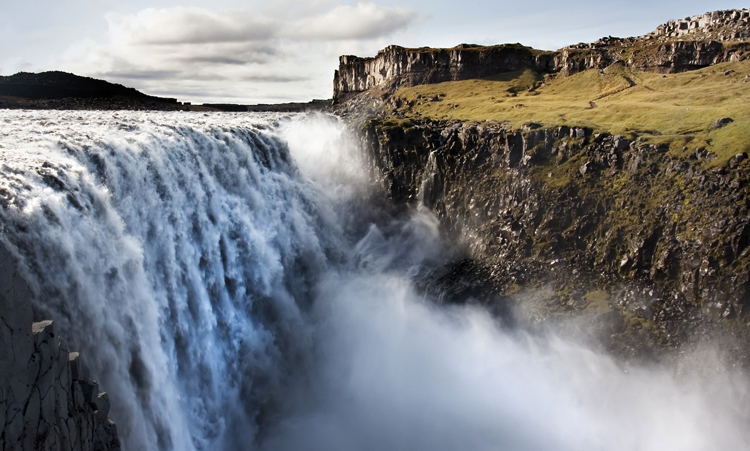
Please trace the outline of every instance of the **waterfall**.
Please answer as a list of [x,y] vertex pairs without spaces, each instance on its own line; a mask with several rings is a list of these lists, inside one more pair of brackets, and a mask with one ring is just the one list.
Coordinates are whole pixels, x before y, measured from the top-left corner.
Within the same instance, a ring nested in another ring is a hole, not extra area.
[[2,153],[2,240],[18,255],[31,285],[39,318],[54,318],[72,346],[82,353],[117,407],[111,413],[129,449],[212,449],[212,443],[239,435],[254,436],[254,426],[294,366],[308,354],[309,341],[304,308],[310,301],[314,281],[330,262],[342,258],[335,225],[327,223],[311,185],[301,179],[285,145],[270,130],[278,117],[194,116],[175,114],[26,112],[22,114],[3,112],[4,134]]
[[429,208],[433,207],[437,197],[443,193],[441,191],[442,187],[438,179],[439,176],[436,153],[443,149],[433,151],[429,154],[422,181],[418,193],[419,203]]
[[71,349],[80,351],[112,401],[112,413],[126,450],[378,450],[533,449],[676,450],[740,449],[750,444],[747,379],[741,372],[723,368],[708,349],[683,376],[666,367],[627,367],[583,344],[554,335],[505,330],[484,310],[475,306],[439,306],[417,290],[413,282],[444,262],[454,250],[442,241],[437,220],[424,209],[393,218],[378,208],[357,144],[338,120],[328,116],[116,112],[0,111],[0,241],[15,257],[32,290],[36,320],[52,318]]

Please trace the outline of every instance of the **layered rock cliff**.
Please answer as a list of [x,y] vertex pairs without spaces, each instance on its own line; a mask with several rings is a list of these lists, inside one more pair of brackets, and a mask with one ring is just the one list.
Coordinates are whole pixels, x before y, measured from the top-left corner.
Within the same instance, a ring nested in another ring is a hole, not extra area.
[[[396,205],[429,208],[466,251],[465,258],[446,268],[424,287],[449,300],[477,299],[501,315],[532,325],[557,323],[557,319],[575,317],[585,321],[584,330],[615,355],[634,358],[681,352],[701,342],[720,343],[726,358],[745,365],[750,364],[750,170],[746,146],[735,142],[716,150],[712,133],[733,120],[708,118],[703,126],[663,133],[656,128],[625,128],[624,136],[609,134],[603,126],[577,125],[555,111],[559,104],[537,102],[549,121],[537,124],[532,106],[525,109],[523,123],[505,122],[497,106],[492,121],[472,122],[430,117],[428,108],[420,113],[399,106],[406,99],[393,94],[399,87],[483,77],[528,68],[538,82],[523,92],[526,97],[550,95],[538,86],[588,69],[619,68],[631,88],[636,70],[671,74],[746,59],[750,48],[750,10],[714,12],[667,23],[648,35],[625,39],[608,37],[591,44],[579,44],[547,53],[516,45],[491,47],[465,46],[444,50],[389,47],[373,58],[343,57],[333,85],[342,113],[352,113],[369,106],[367,121],[354,114],[376,175]],[[471,85],[460,99],[450,99],[451,106],[469,111],[478,106],[479,84]],[[716,75],[701,74],[695,78],[729,87],[734,70],[724,68]],[[442,94],[416,97],[417,103],[441,104],[450,86]],[[516,90],[487,94],[492,105],[518,94]],[[576,98],[575,91],[564,99],[599,108],[590,98]],[[721,161],[700,145],[699,134],[723,157]],[[624,123],[639,122],[626,116],[634,107],[620,108]],[[611,100],[611,109],[628,99]],[[569,89],[560,82],[553,90]],[[560,77],[541,77],[554,72]]]
[[391,89],[399,87],[483,77],[502,72],[531,68],[541,71],[549,71],[554,69],[554,63],[551,52],[540,51],[517,44],[511,44],[487,47],[483,46],[463,44],[451,49],[434,49],[428,48],[408,49],[398,46],[392,45],[379,52],[375,58],[362,58],[354,56],[341,56],[339,69],[334,73],[334,100],[343,100],[347,94],[360,92],[375,88]]
[[510,302],[534,322],[569,314],[589,316],[601,340],[613,353],[631,357],[679,349],[706,338],[733,337],[724,348],[731,358],[748,363],[747,317],[750,306],[750,172],[746,153],[733,157],[728,168],[710,168],[702,163],[700,153],[688,161],[668,155],[665,148],[581,128],[536,129],[535,123],[515,132],[496,125],[432,121],[372,120],[362,129],[373,165],[379,171],[384,188],[396,203],[426,206],[436,214],[447,229],[469,248],[470,268],[454,267],[443,277],[443,288],[450,291],[461,285],[488,304],[506,311]]
[[750,53],[750,11],[745,9],[713,12],[679,21],[670,21],[647,35],[623,39],[607,37],[590,44],[577,44],[552,52],[541,51],[515,44],[493,46],[463,45],[450,49],[387,47],[372,58],[362,58],[349,55],[340,57],[339,69],[334,73],[334,101],[341,102],[353,94],[375,89],[387,92],[404,86],[470,79],[523,69],[531,69],[541,73],[559,73],[567,75],[593,68],[603,69],[619,61],[637,69],[665,73],[673,73],[696,69],[723,62],[745,60]]
[[0,446],[0,450],[24,450],[107,451],[120,449],[116,426],[108,417],[109,409],[108,395],[100,390],[78,353],[70,353],[62,342],[52,321],[33,322],[29,288],[16,269],[11,255],[0,245],[0,356]]

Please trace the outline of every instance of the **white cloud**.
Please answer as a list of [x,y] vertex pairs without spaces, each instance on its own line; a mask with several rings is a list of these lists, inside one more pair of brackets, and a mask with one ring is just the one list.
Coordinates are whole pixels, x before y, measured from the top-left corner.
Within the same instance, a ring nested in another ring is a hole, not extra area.
[[285,29],[285,35],[290,38],[324,40],[371,39],[387,35],[404,28],[416,19],[416,13],[410,9],[402,8],[384,8],[371,3],[359,3],[355,6],[347,5],[338,6],[326,14],[315,17],[300,20]]
[[269,18],[259,17],[245,10],[239,11],[227,11],[216,13],[197,7],[175,7],[163,9],[146,9],[132,15],[110,14],[106,16],[110,26],[110,32],[115,39],[134,44],[155,45],[183,45],[207,43],[238,43],[267,40],[274,37],[278,28],[278,22]]
[[371,39],[390,34],[406,27],[416,18],[417,14],[412,10],[400,7],[382,7],[372,3],[359,3],[355,5],[339,5],[325,13],[288,21],[281,17],[264,17],[247,10],[230,10],[217,13],[195,7],[177,7],[161,9],[150,8],[133,15],[107,14],[111,33],[117,39],[134,44],[159,45],[179,45],[209,43],[242,43],[275,39],[306,40],[318,40]]
[[[310,0],[308,9],[284,10],[263,8],[216,11],[194,7],[148,8],[134,14],[109,13],[105,16],[109,27],[106,42],[79,41],[62,56],[60,64],[64,69],[133,86],[151,94],[172,95],[180,93],[181,100],[196,100],[202,98],[206,101],[261,102],[285,100],[308,100],[313,97],[330,97],[332,76],[337,64],[336,56],[330,57],[339,49],[372,47],[371,52],[391,43],[385,39],[406,29],[418,18],[413,10],[400,7],[385,7],[370,3],[324,5],[316,0]],[[190,98],[184,98],[184,93],[195,92]]]

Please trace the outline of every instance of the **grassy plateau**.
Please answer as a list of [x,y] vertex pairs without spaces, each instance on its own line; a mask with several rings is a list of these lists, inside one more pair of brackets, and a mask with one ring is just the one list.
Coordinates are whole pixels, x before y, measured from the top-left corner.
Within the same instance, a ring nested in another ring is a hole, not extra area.
[[[750,152],[750,60],[719,64],[695,71],[667,75],[639,71],[617,63],[604,70],[591,69],[571,76],[543,76],[531,70],[506,73],[486,78],[402,88],[395,92],[394,99],[400,99],[399,116],[434,119],[502,122],[515,129],[529,122],[537,122],[548,128],[561,125],[587,127],[592,129],[632,137],[639,136],[654,144],[669,144],[672,154],[692,154],[696,148],[704,147],[716,156],[713,164],[724,165],[735,153]],[[732,118],[732,123],[717,129],[710,128],[717,119]]]

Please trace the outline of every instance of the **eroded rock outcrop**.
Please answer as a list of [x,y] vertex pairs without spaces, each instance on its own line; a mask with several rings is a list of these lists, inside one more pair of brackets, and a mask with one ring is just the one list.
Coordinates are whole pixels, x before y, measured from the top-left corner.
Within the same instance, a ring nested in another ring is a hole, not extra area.
[[0,245],[0,424],[2,428],[0,435],[0,450],[93,450],[109,451],[120,449],[116,426],[108,417],[109,401],[106,393],[100,393],[97,382],[93,380],[78,353],[71,353],[65,348],[52,321],[32,323],[32,309],[29,300],[30,292],[26,283],[18,273],[11,255]]
[[659,26],[651,35],[655,36],[676,37],[681,37],[693,35],[703,35],[712,39],[724,41],[750,38],[750,31],[748,27],[750,20],[750,11],[746,9],[740,10],[729,10],[709,12],[704,14],[687,17],[681,20],[673,20]]
[[399,87],[483,77],[503,72],[532,68],[542,72],[554,69],[551,52],[540,51],[517,44],[510,44],[494,46],[483,46],[462,44],[451,49],[437,49],[427,48],[409,49],[394,45],[387,47],[372,58],[362,58],[354,56],[341,56],[339,69],[334,75],[334,100],[341,100],[349,93],[355,93],[377,88],[393,89]]
[[655,31],[643,36],[627,38],[605,37],[591,44],[583,43],[569,46],[554,52],[541,51],[515,44],[492,46],[462,45],[449,49],[387,47],[372,58],[341,56],[339,68],[334,75],[334,101],[341,102],[353,94],[375,89],[387,92],[400,87],[484,77],[500,73],[528,69],[543,73],[557,73],[568,75],[594,68],[603,69],[619,61],[627,65],[641,70],[665,73],[683,72],[723,62],[745,60],[750,54],[750,10],[730,10],[712,12],[659,26]]

